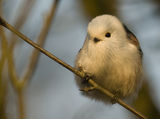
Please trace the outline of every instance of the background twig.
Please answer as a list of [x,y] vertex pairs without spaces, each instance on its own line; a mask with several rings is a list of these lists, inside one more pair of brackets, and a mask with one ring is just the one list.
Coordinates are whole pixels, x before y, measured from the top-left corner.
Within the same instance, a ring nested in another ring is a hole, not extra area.
[[[51,26],[51,24],[53,20],[55,13],[56,9],[58,5],[59,0],[55,0],[53,4],[52,5],[50,12],[44,22],[42,29],[38,38],[37,44],[42,47],[44,44],[44,42],[48,34],[48,32]],[[34,49],[31,56],[29,61],[30,61],[28,66],[25,72],[23,77],[21,78],[23,79],[26,84],[30,78],[31,80],[31,76],[33,76],[33,74],[36,68],[36,66],[38,62],[39,55],[39,51],[36,49]]]
[[[8,41],[10,42],[7,42],[7,38],[1,25],[0,28],[1,34],[2,32],[4,33],[0,35],[2,36],[2,49],[6,48],[4,49],[6,50],[2,50],[2,57],[0,60],[0,79],[1,79],[1,75],[5,60],[7,59],[9,74],[11,83],[15,90],[17,95],[19,111],[19,118],[21,119],[25,119],[26,117],[25,112],[24,93],[25,85],[31,77],[33,74],[34,69],[36,69],[36,65],[38,61],[39,51],[35,49],[33,50],[31,58],[29,60],[29,66],[25,69],[27,69],[23,77],[21,79],[18,75],[16,71],[13,54],[17,39],[17,35],[16,37],[15,34],[12,33]],[[40,34],[38,38],[38,44],[41,46],[43,46],[44,42],[48,32],[51,25],[51,21],[53,20],[56,8],[59,0],[54,0],[53,4],[45,21],[42,29]],[[18,29],[20,29],[25,22],[30,11],[32,7],[35,0],[25,0],[22,6],[24,10],[21,13],[17,18],[15,23],[15,27]],[[1,86],[1,83],[0,84]],[[1,82],[1,80],[0,81]]]
[[4,30],[0,25],[0,34],[1,38],[0,36],[1,42],[0,41],[1,45],[1,51],[0,66],[0,118],[5,119],[7,119],[6,114],[6,109],[5,111],[6,107],[6,101],[7,91],[8,83],[5,76],[3,76],[3,69],[6,69],[4,68],[6,65],[6,60],[7,58],[6,53],[7,55],[6,50],[7,52],[6,45],[7,45],[5,36],[4,31]]
[[[24,0],[22,4],[22,6],[19,6],[21,7],[19,8],[24,10],[20,11],[20,15],[19,13],[17,17],[16,17],[14,25],[16,29],[20,29],[23,25],[27,19],[27,18],[29,14],[32,9],[33,6],[35,2],[35,0]],[[16,35],[12,33],[9,39],[12,41],[10,41],[10,45],[9,48],[10,46],[10,51],[13,51],[15,45],[17,40],[17,36]]]
[[[7,119],[6,110],[6,99],[8,92],[8,81],[5,79],[7,79],[6,77],[6,73],[4,73],[2,72],[7,69],[5,68],[6,66],[7,54],[6,56],[7,52],[7,43],[5,35],[4,29],[1,25],[0,27],[0,37],[1,41],[0,42],[1,46],[0,47],[1,47],[0,52],[1,50],[0,55],[1,53],[0,60],[0,119]],[[0,7],[0,16],[1,14],[2,16],[2,11]],[[1,7],[2,1],[2,0],[0,0],[0,5]]]

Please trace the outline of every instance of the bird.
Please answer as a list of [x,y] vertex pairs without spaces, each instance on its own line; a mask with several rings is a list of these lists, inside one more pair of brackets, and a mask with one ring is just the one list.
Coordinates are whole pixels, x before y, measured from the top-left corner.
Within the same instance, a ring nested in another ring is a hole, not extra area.
[[[122,23],[117,17],[112,15],[105,14],[96,17],[91,20],[88,25],[87,30],[87,34],[84,43],[82,47],[79,51],[76,57],[75,62],[75,68],[80,71],[84,72],[87,76],[91,77],[95,82],[115,95],[116,98],[125,99],[131,99],[136,97],[141,86],[142,79],[143,75],[143,65],[142,61],[143,57],[143,53],[141,49],[140,44],[138,40],[134,34],[129,30],[127,26]],[[110,100],[110,98],[98,90],[95,89],[87,91],[82,90],[86,88],[90,88],[93,86],[87,81],[75,75],[75,80],[78,87],[80,88],[82,95],[94,100],[104,102],[102,103],[108,104],[115,100]]]

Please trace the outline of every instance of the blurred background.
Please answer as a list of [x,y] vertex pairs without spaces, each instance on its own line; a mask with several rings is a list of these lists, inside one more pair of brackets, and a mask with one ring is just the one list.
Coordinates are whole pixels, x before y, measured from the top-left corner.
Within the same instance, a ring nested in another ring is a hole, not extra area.
[[[76,55],[79,50],[82,46],[85,39],[87,25],[89,21],[97,15],[106,14],[110,14],[115,15],[121,19],[138,38],[144,53],[145,81],[144,82],[138,98],[132,106],[145,115],[150,119],[160,119],[160,72],[160,0],[55,0],[0,0],[0,15],[7,20],[7,21],[35,42],[39,42],[43,47],[64,61],[73,66]],[[79,90],[76,86],[74,80],[74,76],[72,73],[42,54],[39,55],[32,47],[19,38],[12,34],[7,30],[0,27],[0,106],[0,119],[79,119],[135,119],[135,116],[124,108],[117,104],[107,106],[99,102],[92,101],[85,97],[81,96]]]

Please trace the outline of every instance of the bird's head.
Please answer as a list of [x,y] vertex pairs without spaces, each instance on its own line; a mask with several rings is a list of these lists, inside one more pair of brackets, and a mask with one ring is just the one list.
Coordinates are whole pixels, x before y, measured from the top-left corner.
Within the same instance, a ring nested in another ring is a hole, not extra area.
[[102,41],[103,42],[115,42],[121,40],[125,40],[126,38],[126,34],[123,26],[121,22],[115,17],[111,15],[103,15],[99,16],[95,18],[89,23],[88,28],[88,35],[91,41],[92,39],[93,41],[93,42],[97,43]]

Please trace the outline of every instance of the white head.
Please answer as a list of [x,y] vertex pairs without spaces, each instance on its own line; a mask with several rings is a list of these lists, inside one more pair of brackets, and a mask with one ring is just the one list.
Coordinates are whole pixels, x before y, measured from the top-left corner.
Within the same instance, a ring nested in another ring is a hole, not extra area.
[[137,47],[139,47],[139,45],[138,41],[134,35],[127,29],[124,26],[115,16],[109,15],[102,15],[95,18],[89,23],[87,31],[88,32],[87,37],[88,41],[85,42],[91,46],[86,46],[94,51],[93,50],[101,49],[105,51],[107,51],[104,49],[111,50],[118,49],[123,47],[127,47],[137,51]]
[[100,16],[99,16],[95,18],[89,23],[88,28],[88,34],[90,38],[94,40],[94,41],[98,43],[98,42],[102,41],[111,42],[122,42],[122,40],[126,40],[127,35],[124,28],[122,24],[115,16],[109,15],[102,15]]

